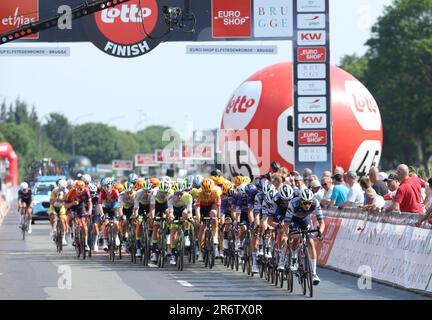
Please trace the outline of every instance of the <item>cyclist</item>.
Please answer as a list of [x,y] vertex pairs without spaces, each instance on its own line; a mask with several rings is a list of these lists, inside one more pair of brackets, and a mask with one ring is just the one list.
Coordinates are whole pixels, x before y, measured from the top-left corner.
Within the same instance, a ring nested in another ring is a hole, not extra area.
[[95,236],[94,240],[93,249],[96,252],[100,251],[99,250],[98,246],[100,234],[101,215],[98,209],[99,195],[98,188],[96,184],[90,183],[88,187],[90,194],[92,204],[91,221]]
[[259,231],[252,244],[253,245],[252,254],[253,259],[252,272],[255,273],[259,272],[256,259],[258,250],[258,255],[264,255],[263,247],[262,236],[263,234],[261,226],[262,212],[262,204],[264,200],[265,196],[265,190],[267,186],[267,180],[263,179],[258,179],[254,182],[257,189],[257,193],[254,199],[254,207],[253,211],[254,215],[255,228],[259,227]]
[[62,240],[63,246],[67,246],[66,237],[65,239],[67,228],[66,213],[66,209],[64,205],[66,197],[67,192],[67,181],[63,179],[60,179],[57,184],[57,188],[56,186],[51,193],[50,202],[50,206],[48,212],[50,216],[50,220],[51,228],[50,236],[52,237],[56,231],[55,220],[55,214],[58,213],[59,222],[63,233]]
[[139,177],[141,178],[138,178],[135,184],[135,191],[137,191],[141,190],[143,185],[145,181],[145,178]]
[[133,185],[135,185],[135,184],[139,178],[137,174],[133,173],[129,174],[127,181],[128,182]]
[[81,180],[86,184],[87,188],[90,183],[91,183],[92,179],[90,175],[89,174],[85,174],[81,177],[83,178]]
[[83,228],[84,233],[85,237],[85,250],[90,251],[88,244],[88,236],[87,217],[90,212],[92,212],[92,204],[89,190],[86,187],[85,183],[81,180],[77,180],[75,187],[68,192],[66,196],[65,204],[65,208],[70,209],[71,213],[74,214],[76,227],[77,232],[79,228]]
[[220,222],[222,227],[223,239],[222,251],[219,256],[224,257],[224,253],[228,248],[228,236],[230,231],[232,227],[232,223],[235,219],[235,206],[236,194],[234,186],[231,182],[227,180],[222,187],[221,208],[220,210],[221,214],[221,218]]
[[183,225],[185,232],[185,247],[190,246],[190,239],[187,233],[189,224],[187,223],[192,217],[192,204],[193,200],[191,195],[185,191],[185,184],[183,180],[179,180],[178,182],[174,184],[172,189],[174,193],[168,198],[168,211],[167,209],[168,217],[168,222],[170,222],[170,245],[168,249],[168,254],[171,254],[170,264],[175,266],[176,262],[174,252],[172,252],[176,247],[176,241],[178,230],[178,225],[180,217],[182,217],[184,221]]
[[[321,237],[321,235],[324,231],[325,227],[322,210],[320,204],[317,199],[315,199],[312,191],[308,189],[303,189],[300,194],[300,196],[293,199],[289,204],[284,221],[287,224],[285,230],[289,235],[289,230],[288,226],[290,225],[291,229],[295,229],[306,230],[312,227],[312,222],[310,216],[311,214],[315,214],[318,221],[319,227],[318,225],[319,231],[318,236]],[[317,257],[314,240],[312,234],[308,234],[307,239],[308,247],[311,254],[311,259],[313,283],[315,285],[319,284],[320,280],[316,272]],[[290,267],[293,272],[297,271],[298,267],[297,256],[298,258],[298,247],[297,249],[298,239],[294,239],[291,245],[292,255],[292,260],[290,264]]]
[[31,234],[32,232],[31,226],[32,216],[32,209],[34,202],[32,192],[29,188],[28,183],[26,182],[22,182],[20,186],[20,190],[18,192],[18,205],[21,218],[19,229],[21,226],[24,220],[23,216],[26,212],[27,213],[28,219],[28,233]]
[[[124,192],[120,193],[119,197],[118,206],[118,215],[122,220],[120,233],[122,238],[123,244],[123,251],[126,251],[126,239],[127,231],[129,223],[135,228],[134,217],[132,216],[133,210],[134,202],[136,195],[135,187],[133,183],[127,181],[124,185]],[[131,241],[135,241],[137,239],[131,239]]]
[[[134,217],[137,217],[136,231],[137,251],[136,256],[140,258],[142,254],[141,247],[141,239],[143,232],[142,228],[142,224],[144,217],[150,213],[150,204],[151,198],[154,193],[156,189],[150,180],[145,180],[141,187],[141,190],[137,191],[134,202]],[[149,228],[150,232],[153,228],[153,224],[150,223],[152,221],[149,221]]]
[[218,191],[214,189],[213,181],[209,178],[204,178],[201,185],[201,190],[198,192],[195,206],[196,208],[196,217],[199,222],[200,220],[198,235],[198,261],[203,262],[202,247],[204,238],[204,234],[205,226],[202,222],[205,217],[211,217],[212,219],[211,226],[214,239],[214,243],[216,248],[215,252],[215,256],[217,256],[218,238],[218,220],[219,212],[221,204],[221,200]]
[[[108,224],[110,219],[112,218],[116,233],[120,232],[119,231],[119,226],[117,218],[117,211],[119,196],[118,190],[113,187],[113,180],[110,178],[104,178],[101,182],[101,191],[99,197],[98,205],[99,211],[103,220],[102,228],[104,235],[103,250],[108,251]],[[118,246],[120,242],[117,236],[115,240],[115,245]]]
[[170,184],[167,179],[162,179],[159,184],[158,189],[152,196],[150,202],[150,218],[153,222],[152,243],[152,252],[150,260],[154,263],[157,262],[156,249],[157,243],[160,236],[160,222],[161,218],[165,218],[166,211],[168,208],[168,198],[173,192]]
[[120,194],[123,192],[124,192],[124,186],[121,182],[117,182],[115,183],[113,188]]
[[[243,241],[249,226],[251,224],[254,222],[253,207],[254,209],[254,198],[256,194],[256,188],[251,184],[241,184],[237,195],[236,202],[236,220],[240,227],[238,234],[238,238],[236,242],[236,250],[240,250],[240,256],[243,256]],[[252,189],[251,191],[248,189]],[[253,195],[250,193],[254,193]]]
[[[262,205],[262,218],[260,222],[261,232],[260,236],[268,240],[264,243],[265,249],[265,257],[269,260],[272,256],[270,250],[268,241],[271,239],[268,237],[269,225],[269,220],[273,215],[276,211],[276,204],[274,201],[274,197],[277,192],[273,185],[267,185],[264,189],[265,196]],[[273,229],[273,227],[270,228]]]

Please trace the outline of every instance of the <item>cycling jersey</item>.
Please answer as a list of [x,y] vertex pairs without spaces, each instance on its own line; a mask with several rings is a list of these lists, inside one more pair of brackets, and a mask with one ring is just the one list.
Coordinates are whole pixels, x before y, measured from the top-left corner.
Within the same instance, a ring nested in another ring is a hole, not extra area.
[[156,192],[156,190],[147,191],[141,190],[139,190],[136,194],[134,202],[134,209],[138,209],[138,215],[143,216],[144,212],[149,213],[150,211],[150,206],[151,198]]
[[285,220],[286,222],[290,223],[292,218],[294,217],[302,219],[307,217],[311,214],[315,214],[318,221],[320,221],[323,219],[323,215],[321,207],[319,202],[315,199],[312,200],[312,204],[311,207],[307,211],[302,208],[300,204],[301,204],[301,199],[299,198],[294,198],[290,203],[287,210]]
[[169,210],[173,210],[175,218],[180,218],[184,210],[186,210],[190,212],[192,211],[192,197],[189,193],[185,192],[177,192],[173,194],[168,198],[168,208]]
[[104,190],[102,189],[99,196],[99,203],[102,204],[103,208],[110,209],[115,209],[119,206],[118,205],[119,194],[117,190],[113,188],[110,193],[108,193]]
[[276,210],[274,213],[273,218],[276,222],[276,219],[278,222],[282,221],[285,217],[290,200],[283,200],[281,197],[280,193],[278,192],[273,199],[276,205]]
[[254,214],[260,214],[261,217],[262,215],[262,208],[265,196],[265,194],[264,192],[260,192],[256,194],[254,200],[254,210],[253,208]]
[[100,222],[101,218],[100,212],[99,211],[97,207],[97,206],[99,202],[99,195],[94,195],[96,196],[91,197],[91,201],[93,205],[92,210],[92,222],[93,224],[98,223]]
[[230,219],[232,218],[231,213],[236,210],[235,203],[236,205],[236,201],[235,197],[227,196],[223,196],[221,200],[221,211],[225,216],[225,218],[229,218]]
[[28,207],[32,201],[32,191],[30,189],[26,192],[28,193],[25,193],[21,190],[18,191],[18,200],[22,202],[27,204]]
[[236,199],[236,212],[241,214],[240,215],[240,224],[245,224],[249,223],[248,212],[254,209],[254,198],[249,196],[248,194],[242,193],[238,193]]
[[221,199],[217,190],[212,188],[211,192],[207,192],[200,190],[198,194],[197,195],[196,206],[199,207],[207,207],[214,206],[218,208],[220,208],[221,204]]
[[91,198],[90,193],[88,189],[84,189],[81,193],[78,193],[76,189],[74,188],[67,193],[65,201],[69,203],[76,201],[78,202],[78,205],[73,205],[75,206],[70,207],[70,210],[75,213],[80,217],[87,215],[87,211],[86,206],[90,205]]
[[50,202],[50,206],[48,212],[50,215],[56,213],[56,212],[60,214],[60,216],[64,216],[66,214],[66,210],[64,206],[64,202],[65,204],[67,190],[64,190],[58,187],[55,187],[51,193]]
[[120,208],[129,209],[133,208],[136,195],[136,193],[134,190],[131,195],[128,195],[126,192],[122,192],[119,196],[118,207]]

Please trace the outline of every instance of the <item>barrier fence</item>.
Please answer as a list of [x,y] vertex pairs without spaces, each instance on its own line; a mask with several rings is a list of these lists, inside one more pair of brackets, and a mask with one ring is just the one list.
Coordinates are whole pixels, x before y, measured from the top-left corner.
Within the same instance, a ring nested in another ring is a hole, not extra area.
[[426,221],[421,228],[414,227],[419,218],[418,214],[392,212],[388,213],[369,212],[354,208],[348,208],[341,210],[334,207],[324,210],[326,229],[323,235],[323,241],[317,241],[318,264],[352,274],[363,275],[366,269],[372,279],[419,292],[432,294],[432,226]]

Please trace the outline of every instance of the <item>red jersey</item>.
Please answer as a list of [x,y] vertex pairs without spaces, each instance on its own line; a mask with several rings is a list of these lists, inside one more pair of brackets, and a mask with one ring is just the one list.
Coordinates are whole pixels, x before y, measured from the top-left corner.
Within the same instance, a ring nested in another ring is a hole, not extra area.
[[425,186],[425,182],[417,177],[408,177],[405,181],[401,183],[398,189],[394,200],[399,203],[401,212],[420,213],[424,212],[422,205],[421,196],[421,188]]
[[113,188],[110,193],[108,193],[104,190],[102,189],[99,196],[99,202],[100,204],[109,206],[114,205],[117,201],[118,203],[119,195],[119,194],[117,190]]
[[77,201],[81,203],[84,202],[90,202],[91,197],[88,188],[84,189],[82,193],[78,194],[76,188],[72,188],[67,194],[65,200],[67,201],[65,202],[70,202]]

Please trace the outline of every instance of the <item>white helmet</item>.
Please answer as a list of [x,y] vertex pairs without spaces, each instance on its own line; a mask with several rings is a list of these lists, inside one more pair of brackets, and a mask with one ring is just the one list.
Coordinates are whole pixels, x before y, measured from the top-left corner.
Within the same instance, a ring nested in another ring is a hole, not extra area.
[[293,190],[289,185],[285,184],[283,184],[280,189],[279,193],[283,201],[284,200],[291,200],[293,198],[293,194],[294,194]]
[[303,189],[300,194],[300,197],[302,201],[312,201],[314,197],[314,196],[313,192],[309,189]]
[[270,205],[273,201],[274,196],[276,192],[275,193],[275,189],[270,189],[266,194],[264,199],[266,203]]
[[28,183],[24,182],[22,182],[20,186],[20,189],[23,190],[27,190],[28,188]]
[[58,187],[61,189],[66,189],[68,184],[67,185],[67,181],[63,179],[62,179],[58,181]]
[[89,191],[92,193],[97,193],[98,189],[96,185],[92,183],[91,182],[88,186]]
[[84,183],[89,184],[92,180],[91,176],[88,174],[86,174],[82,176],[82,180]]

